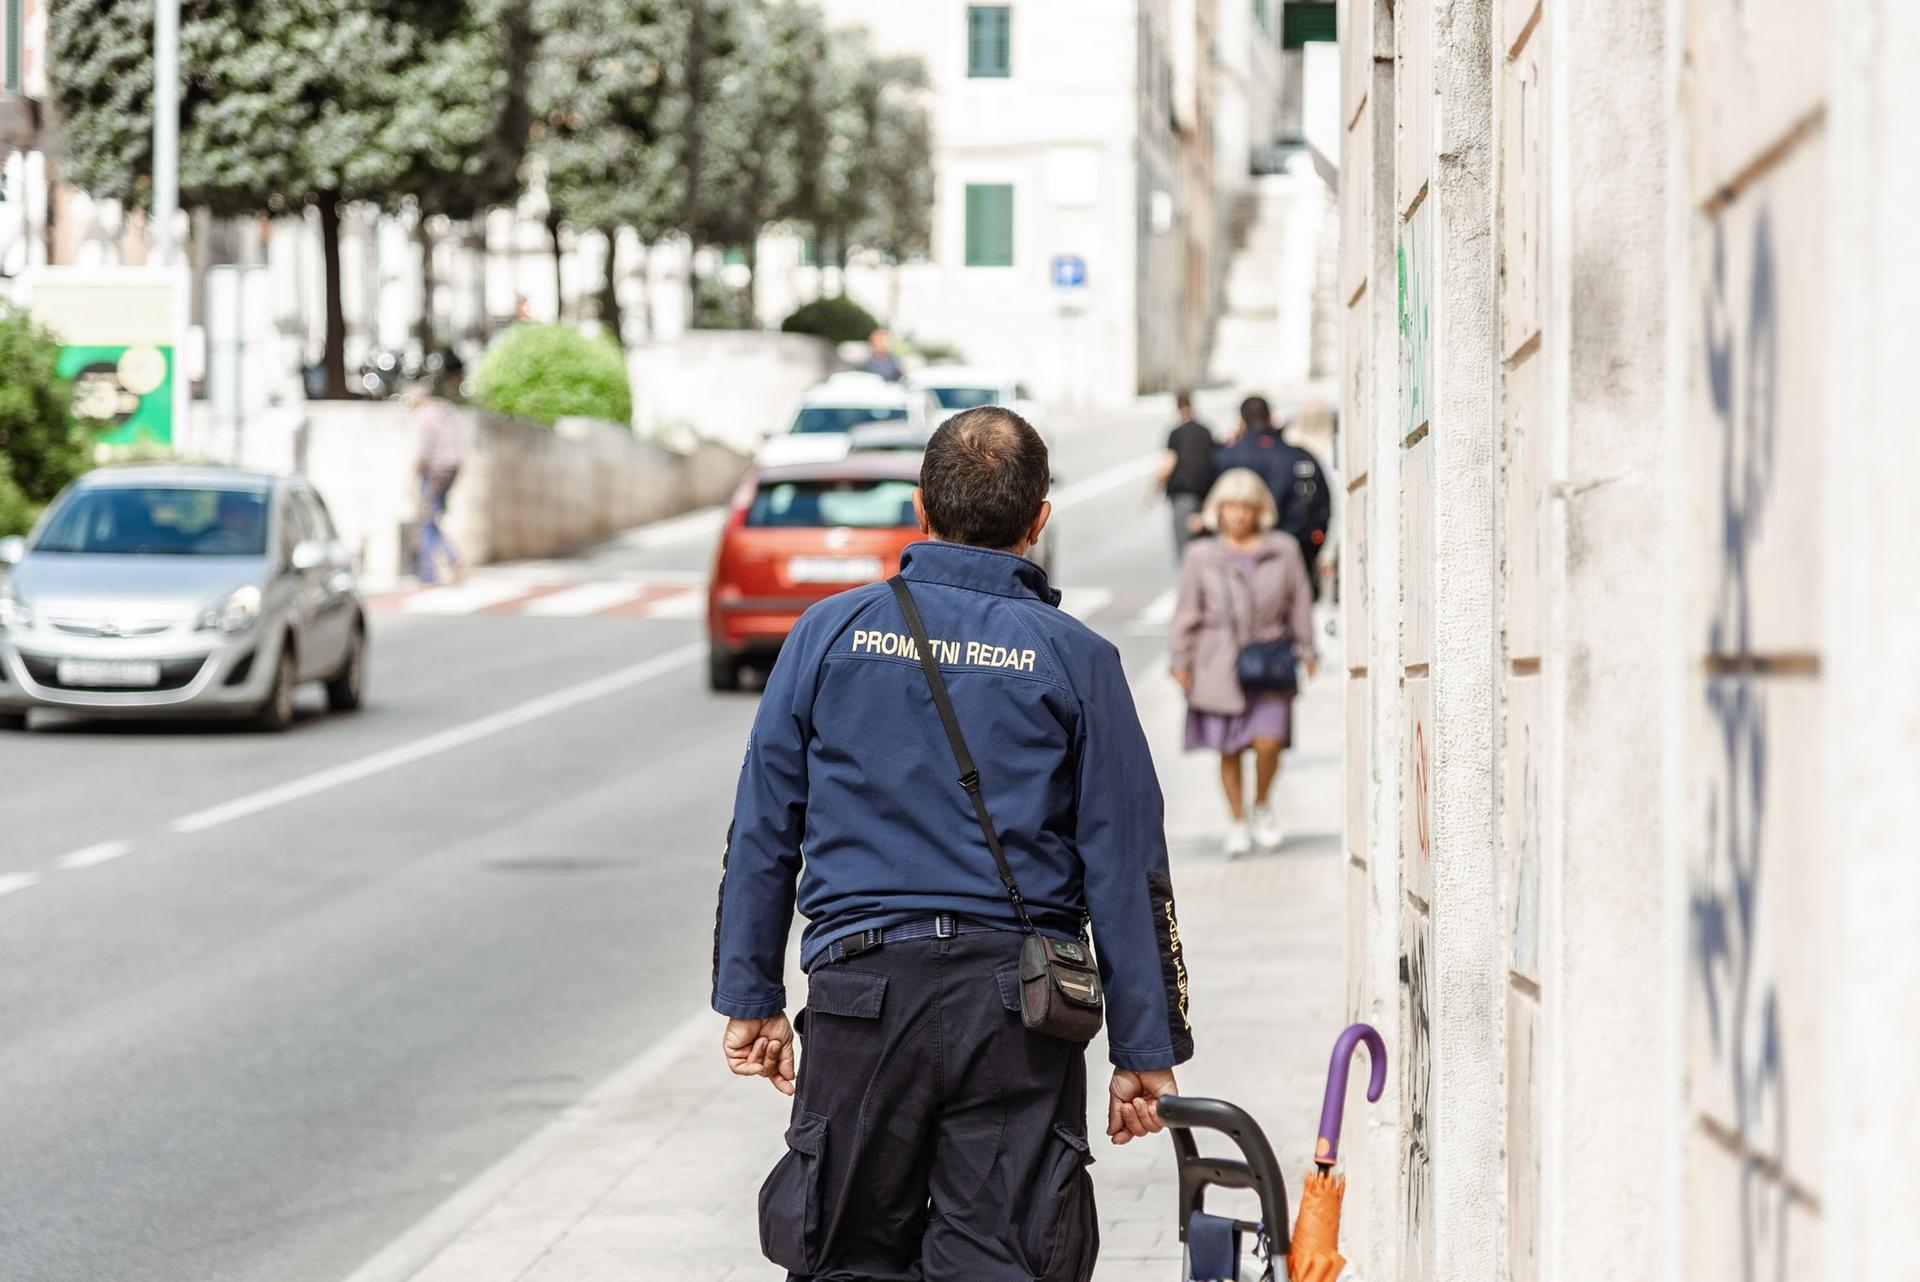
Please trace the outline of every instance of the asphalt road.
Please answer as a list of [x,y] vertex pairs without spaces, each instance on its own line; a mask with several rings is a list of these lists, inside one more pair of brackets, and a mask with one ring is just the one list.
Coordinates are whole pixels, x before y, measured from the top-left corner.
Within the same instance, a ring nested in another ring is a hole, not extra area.
[[[30,734],[0,737],[0,1278],[8,1282],[300,1282],[338,1279],[705,1002],[721,839],[754,699],[705,690],[701,623],[684,618],[379,613],[373,620],[369,707],[353,717],[327,717],[313,689],[290,733],[42,719]],[[1151,607],[1172,579],[1163,509],[1145,510],[1139,460],[1163,440],[1159,416],[1056,419],[1056,469],[1065,483],[1056,579],[1122,648],[1131,671],[1150,670],[1163,646]],[[706,568],[711,524],[693,523],[673,538],[631,540],[568,566],[577,575],[690,575]]]

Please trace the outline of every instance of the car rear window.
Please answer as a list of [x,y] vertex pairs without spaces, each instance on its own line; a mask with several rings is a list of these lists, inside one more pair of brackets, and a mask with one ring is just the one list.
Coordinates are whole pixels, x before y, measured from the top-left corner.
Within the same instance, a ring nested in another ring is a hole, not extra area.
[[934,387],[933,392],[943,409],[958,411],[996,403],[999,389],[991,387],[961,386]]
[[913,481],[900,479],[780,481],[761,484],[745,517],[746,526],[768,528],[891,528],[912,527],[917,524],[912,504]]
[[910,417],[905,407],[863,406],[808,406],[799,411],[790,430],[793,434],[816,433],[845,433],[860,425],[875,422],[905,421]]
[[182,487],[126,487],[114,486],[73,491],[56,511],[32,550],[43,553],[119,555],[197,555],[262,556],[266,549],[268,496],[265,491]]

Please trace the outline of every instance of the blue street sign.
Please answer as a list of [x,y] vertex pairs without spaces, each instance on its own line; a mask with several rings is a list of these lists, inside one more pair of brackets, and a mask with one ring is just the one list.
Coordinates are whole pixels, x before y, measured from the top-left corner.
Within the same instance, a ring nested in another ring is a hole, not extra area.
[[1061,289],[1082,289],[1086,283],[1086,264],[1084,258],[1074,255],[1055,255],[1051,261],[1051,279],[1054,286]]

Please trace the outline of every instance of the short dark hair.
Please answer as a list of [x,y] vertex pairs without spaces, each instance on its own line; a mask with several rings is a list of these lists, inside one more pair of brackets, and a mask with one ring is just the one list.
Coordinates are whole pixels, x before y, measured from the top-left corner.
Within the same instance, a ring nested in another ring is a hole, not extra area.
[[925,515],[934,535],[946,541],[997,549],[1012,548],[1025,539],[1045,500],[1052,479],[1047,445],[1023,417],[1001,406],[989,405],[963,411],[950,417],[934,432],[924,451],[920,480]]
[[1265,398],[1258,396],[1249,396],[1242,401],[1239,412],[1241,419],[1251,431],[1270,426],[1271,414],[1269,405]]
[[1191,409],[1193,405],[1193,394],[1186,390],[1181,390],[1176,393],[1176,408],[1185,409]]

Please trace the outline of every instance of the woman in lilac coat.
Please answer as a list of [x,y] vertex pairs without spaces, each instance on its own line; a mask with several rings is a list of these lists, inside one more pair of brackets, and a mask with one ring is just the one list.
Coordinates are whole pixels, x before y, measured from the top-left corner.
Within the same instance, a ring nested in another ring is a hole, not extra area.
[[[1312,675],[1317,663],[1313,645],[1311,586],[1302,552],[1292,536],[1274,530],[1278,512],[1264,480],[1248,468],[1225,472],[1211,489],[1203,509],[1203,523],[1216,537],[1192,542],[1181,563],[1170,640],[1172,673],[1187,695],[1186,748],[1219,752],[1222,786],[1233,822],[1225,847],[1229,855],[1247,854],[1255,844],[1277,848],[1284,836],[1268,801],[1283,749],[1291,744],[1291,696],[1243,692],[1236,676],[1236,657],[1250,641],[1290,640],[1304,674]],[[1245,796],[1244,757],[1250,747],[1254,756],[1254,802],[1250,817]]]

